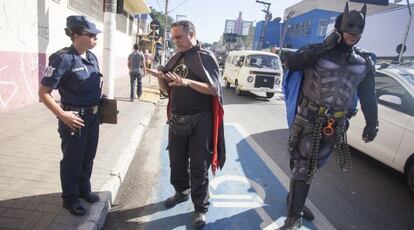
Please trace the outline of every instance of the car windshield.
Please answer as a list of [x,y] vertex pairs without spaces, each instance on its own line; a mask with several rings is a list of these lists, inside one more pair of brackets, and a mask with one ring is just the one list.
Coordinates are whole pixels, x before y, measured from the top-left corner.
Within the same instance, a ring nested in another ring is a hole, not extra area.
[[280,69],[278,58],[273,56],[265,55],[250,55],[246,57],[246,66],[251,67],[263,68]]

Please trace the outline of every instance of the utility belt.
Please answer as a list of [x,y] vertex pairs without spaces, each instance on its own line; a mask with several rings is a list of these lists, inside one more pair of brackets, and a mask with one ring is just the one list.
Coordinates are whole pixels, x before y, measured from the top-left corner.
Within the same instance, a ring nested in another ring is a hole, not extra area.
[[62,104],[61,106],[63,110],[68,111],[74,111],[78,112],[79,115],[90,115],[97,114],[99,111],[99,107],[98,105],[90,107],[75,107],[67,105]]
[[334,111],[331,109],[327,107],[321,106],[313,102],[306,98],[304,98],[300,101],[299,105],[301,108],[305,108],[313,113],[314,113],[320,116],[324,115],[329,118],[332,117],[338,119],[345,118],[350,118],[354,116],[355,116],[358,111],[359,110],[355,109],[344,111]]

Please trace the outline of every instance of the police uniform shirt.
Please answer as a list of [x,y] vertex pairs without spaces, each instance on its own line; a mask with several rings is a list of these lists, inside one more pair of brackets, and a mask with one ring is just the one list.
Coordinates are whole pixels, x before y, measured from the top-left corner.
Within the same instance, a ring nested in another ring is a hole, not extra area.
[[[189,87],[171,87],[172,95],[172,112],[178,114],[192,114],[204,112],[211,112],[211,96],[199,92]],[[193,73],[187,67],[184,63],[184,57],[189,53],[185,53],[182,58],[178,61],[176,65],[171,71],[175,73],[181,77],[189,79],[196,81],[202,82],[202,80]]]
[[61,96],[61,100],[62,104],[73,106],[82,107],[94,106],[99,104],[101,95],[101,76],[99,69],[97,58],[92,52],[88,51],[86,53],[86,59],[81,57],[73,46],[65,48],[51,55],[49,59],[49,65],[45,71],[44,77],[41,81],[41,85],[55,89],[58,89]]

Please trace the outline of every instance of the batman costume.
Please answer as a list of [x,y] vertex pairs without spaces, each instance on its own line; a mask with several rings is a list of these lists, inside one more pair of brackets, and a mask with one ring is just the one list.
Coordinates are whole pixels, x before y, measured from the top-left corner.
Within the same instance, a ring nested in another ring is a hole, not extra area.
[[[210,163],[213,174],[224,166],[225,158],[225,147],[223,122],[222,89],[219,80],[219,71],[217,61],[214,55],[209,51],[201,48],[200,43],[196,45],[184,52],[177,52],[166,65],[162,71],[164,73],[173,72],[183,78],[187,78],[196,81],[208,83],[214,91],[215,96],[200,93],[188,87],[168,87],[169,101],[167,108],[167,114],[169,126],[169,141],[168,148],[170,157],[171,177],[171,183],[178,194],[186,194],[187,190],[191,190],[191,196],[196,212],[206,213],[209,207],[208,182],[208,170]],[[168,201],[166,206],[169,206]]]
[[302,48],[288,58],[287,64],[289,71],[284,81],[284,89],[290,133],[288,146],[291,158],[290,163],[292,172],[288,200],[288,214],[284,226],[280,229],[297,229],[301,227],[305,201],[315,172],[326,163],[331,153],[335,153],[338,166],[344,171],[351,170],[351,158],[347,143],[346,133],[349,119],[355,115],[357,100],[359,99],[366,122],[362,137],[366,142],[371,141],[376,137],[378,120],[374,78],[375,74],[375,55],[346,43],[344,38],[346,34],[358,35],[358,41],[364,29],[367,6],[363,6],[361,11],[354,10],[350,11],[347,2],[344,12],[338,16],[335,25],[336,32],[329,35],[323,43],[309,45]]

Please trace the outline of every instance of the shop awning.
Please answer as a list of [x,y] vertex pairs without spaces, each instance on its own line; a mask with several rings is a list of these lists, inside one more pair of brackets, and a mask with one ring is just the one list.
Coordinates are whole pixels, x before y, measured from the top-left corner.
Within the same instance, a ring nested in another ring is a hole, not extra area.
[[151,11],[145,0],[124,0],[124,8],[129,12],[132,14],[143,14],[150,13]]

